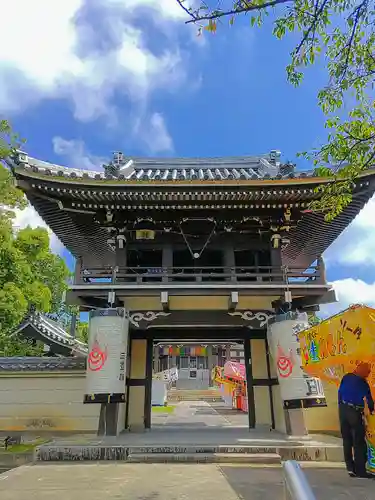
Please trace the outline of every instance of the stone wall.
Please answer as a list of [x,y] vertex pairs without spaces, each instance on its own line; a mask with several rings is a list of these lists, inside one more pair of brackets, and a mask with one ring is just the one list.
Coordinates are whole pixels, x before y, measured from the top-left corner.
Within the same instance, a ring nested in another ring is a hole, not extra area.
[[85,372],[65,373],[50,373],[0,373],[0,433],[16,432],[46,434],[71,433],[75,432],[88,433],[97,432],[99,409],[99,405],[83,405],[83,400],[85,376]]

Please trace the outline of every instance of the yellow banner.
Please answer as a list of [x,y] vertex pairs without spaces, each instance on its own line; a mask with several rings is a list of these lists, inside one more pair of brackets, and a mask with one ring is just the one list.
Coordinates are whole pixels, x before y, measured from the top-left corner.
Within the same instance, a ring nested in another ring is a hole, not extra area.
[[[339,385],[344,374],[353,371],[360,362],[370,362],[372,369],[368,380],[374,400],[375,398],[375,309],[364,306],[357,305],[309,329],[299,333],[302,363],[302,367],[307,374],[320,378],[325,381]],[[375,415],[369,415],[367,410],[366,415],[367,426],[366,424],[368,451],[368,468],[375,473]]]

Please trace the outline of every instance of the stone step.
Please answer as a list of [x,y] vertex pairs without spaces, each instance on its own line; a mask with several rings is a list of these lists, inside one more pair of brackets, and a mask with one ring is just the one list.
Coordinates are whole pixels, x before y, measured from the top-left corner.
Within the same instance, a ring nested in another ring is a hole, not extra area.
[[184,396],[178,396],[172,395],[174,396],[168,396],[167,400],[169,401],[167,402],[178,402],[183,401],[190,402],[195,401],[216,402],[223,402],[223,399],[219,396],[221,395],[215,396],[188,396],[190,395]]
[[[131,457],[131,461],[152,461],[156,463],[166,461],[185,461],[200,462],[218,460],[232,462],[237,455],[239,461],[244,460],[243,456],[248,455],[248,460],[254,461],[257,455],[260,464],[267,456],[272,461],[277,456],[283,460],[291,460],[314,462],[343,462],[342,446],[327,446],[323,445],[313,446],[289,445],[274,442],[269,446],[255,444],[242,446],[234,445],[230,446],[196,445],[157,445],[151,446],[107,445],[103,444],[89,445],[71,445],[45,444],[35,449],[34,458],[35,462],[84,461],[128,461]],[[188,458],[173,458],[176,457],[188,456]]]
[[238,454],[249,454],[253,455],[260,454],[278,454],[276,445],[272,447],[249,445],[242,446],[234,445],[230,446],[220,445],[217,446],[213,445],[189,445],[183,446],[179,445],[161,446],[144,446],[129,446],[126,452],[130,455],[134,455],[138,454],[147,455],[188,454],[193,454],[197,456],[201,455],[216,454],[229,454],[233,455]]
[[225,463],[229,464],[233,463],[254,464],[260,464],[264,465],[269,464],[281,464],[281,457],[276,453],[208,453],[133,453],[128,455],[127,461],[133,463],[172,463],[176,462],[195,463]]
[[204,397],[212,397],[222,399],[222,393],[216,389],[170,389],[167,394],[169,398],[180,397],[187,398],[187,397],[195,399],[195,400]]

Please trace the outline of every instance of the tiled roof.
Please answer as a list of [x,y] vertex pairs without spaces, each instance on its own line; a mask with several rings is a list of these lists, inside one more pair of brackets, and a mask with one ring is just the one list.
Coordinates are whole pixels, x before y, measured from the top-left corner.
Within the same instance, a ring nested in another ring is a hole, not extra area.
[[[294,164],[281,164],[278,160],[280,153],[274,151],[266,155],[255,157],[195,158],[125,158],[121,156],[109,164],[112,168],[106,171],[102,170],[96,171],[65,167],[43,161],[30,157],[25,153],[19,152],[17,158],[13,160],[13,166],[21,167],[31,173],[55,176],[72,179],[77,178],[97,180],[106,180],[110,179],[122,181],[163,181],[184,180],[189,181],[200,180],[204,181],[217,180],[245,180],[276,179],[311,176],[314,172],[296,172]],[[116,170],[116,174],[109,174]]]
[[74,338],[69,334],[59,325],[54,321],[48,318],[43,314],[35,312],[30,314],[24,322],[20,326],[16,332],[21,332],[31,326],[35,329],[41,338],[49,345],[57,344],[67,349],[67,352],[73,352],[80,356],[86,356],[88,352],[88,349],[86,344]]
[[86,358],[42,357],[0,357],[0,372],[40,372],[57,371],[80,370],[85,370],[86,366]]

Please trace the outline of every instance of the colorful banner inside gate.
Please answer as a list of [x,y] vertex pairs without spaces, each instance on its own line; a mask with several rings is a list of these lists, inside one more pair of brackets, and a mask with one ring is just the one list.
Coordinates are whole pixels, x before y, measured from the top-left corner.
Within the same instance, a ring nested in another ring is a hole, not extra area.
[[166,356],[207,356],[208,352],[206,347],[199,346],[193,347],[188,347],[184,346],[180,347],[172,346],[163,346],[159,348],[159,355],[161,356],[165,355]]
[[[335,383],[338,387],[344,374],[352,372],[360,362],[370,362],[372,369],[368,380],[374,400],[375,398],[375,309],[364,306],[356,305],[337,315],[309,329],[299,333],[299,337],[303,369],[307,374],[318,377],[325,381]],[[368,467],[371,472],[375,472],[375,415],[371,415],[366,411],[368,453]]]

